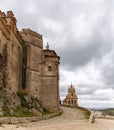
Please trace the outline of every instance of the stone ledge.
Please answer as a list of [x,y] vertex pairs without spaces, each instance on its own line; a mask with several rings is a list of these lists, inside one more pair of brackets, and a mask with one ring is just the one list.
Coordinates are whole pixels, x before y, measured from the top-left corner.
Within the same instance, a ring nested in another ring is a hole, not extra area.
[[43,115],[42,119],[44,120],[55,117],[56,116],[60,115],[60,113],[58,112],[54,113],[48,114],[47,115]]
[[0,123],[7,124],[12,124],[25,123],[37,121],[42,120],[42,116],[40,117],[0,117]]

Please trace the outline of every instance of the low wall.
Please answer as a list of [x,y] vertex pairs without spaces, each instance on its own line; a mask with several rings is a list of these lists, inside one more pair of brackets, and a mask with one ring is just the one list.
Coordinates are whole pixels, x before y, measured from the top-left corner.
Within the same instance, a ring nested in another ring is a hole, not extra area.
[[24,123],[37,121],[42,120],[42,117],[0,117],[0,123],[9,124],[13,124]]
[[60,115],[60,113],[58,112],[54,113],[53,113],[41,116],[37,117],[0,117],[0,123],[7,124],[13,124],[24,123],[33,122],[41,120],[45,120],[51,118],[55,116]]
[[45,115],[43,115],[42,119],[44,120],[57,116],[61,114],[58,112],[57,113],[53,113]]

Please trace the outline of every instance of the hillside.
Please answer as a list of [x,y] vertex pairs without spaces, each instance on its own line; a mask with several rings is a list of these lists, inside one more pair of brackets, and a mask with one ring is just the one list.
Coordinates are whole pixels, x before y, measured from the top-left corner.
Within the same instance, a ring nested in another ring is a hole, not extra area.
[[101,111],[106,115],[114,116],[114,108],[110,108],[102,110]]

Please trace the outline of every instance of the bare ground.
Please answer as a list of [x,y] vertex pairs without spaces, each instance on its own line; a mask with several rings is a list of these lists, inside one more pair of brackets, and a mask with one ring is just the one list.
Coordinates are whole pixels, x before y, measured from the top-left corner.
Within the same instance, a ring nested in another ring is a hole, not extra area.
[[0,127],[0,130],[18,130],[16,129],[23,130],[114,130],[114,120],[98,119],[97,118],[94,124],[89,123],[86,119],[85,121],[83,114],[79,111],[74,109],[67,108],[69,109],[65,108],[61,108],[64,109],[64,114],[60,116],[56,117],[50,119],[37,122],[27,123],[15,125],[5,125],[2,127]]

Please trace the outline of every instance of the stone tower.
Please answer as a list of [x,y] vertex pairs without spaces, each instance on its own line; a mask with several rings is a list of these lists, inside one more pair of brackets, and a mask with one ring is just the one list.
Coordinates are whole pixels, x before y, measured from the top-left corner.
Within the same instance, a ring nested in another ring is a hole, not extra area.
[[54,50],[50,50],[48,46],[47,47],[44,51],[43,49],[43,61],[41,65],[40,63],[40,72],[41,84],[40,95],[40,99],[45,107],[46,108],[50,109],[52,111],[58,111],[59,109],[59,100],[60,102],[59,95],[59,63],[60,57],[58,56],[57,55]]
[[43,51],[43,44],[42,35],[39,34],[29,29],[23,29],[21,33],[23,40],[24,44],[23,45],[24,52],[23,59],[23,82],[23,88],[26,89],[27,93],[29,96],[37,98],[41,103],[43,107],[44,108],[49,110],[53,112],[55,111],[59,111],[59,63],[60,57],[58,56],[57,55],[54,50],[50,50],[48,45],[46,50],[45,48]]
[[68,94],[64,100],[63,101],[63,105],[73,107],[78,107],[78,100],[74,86],[71,84],[71,85],[68,89]]
[[21,32],[21,33],[23,40],[23,50],[24,48],[23,57],[23,88],[26,89],[27,93],[31,96],[39,98],[40,86],[40,78],[39,74],[40,70],[39,71],[39,66],[42,62],[43,56],[42,57],[43,53],[43,44],[42,35],[39,34],[29,29],[23,29]]

